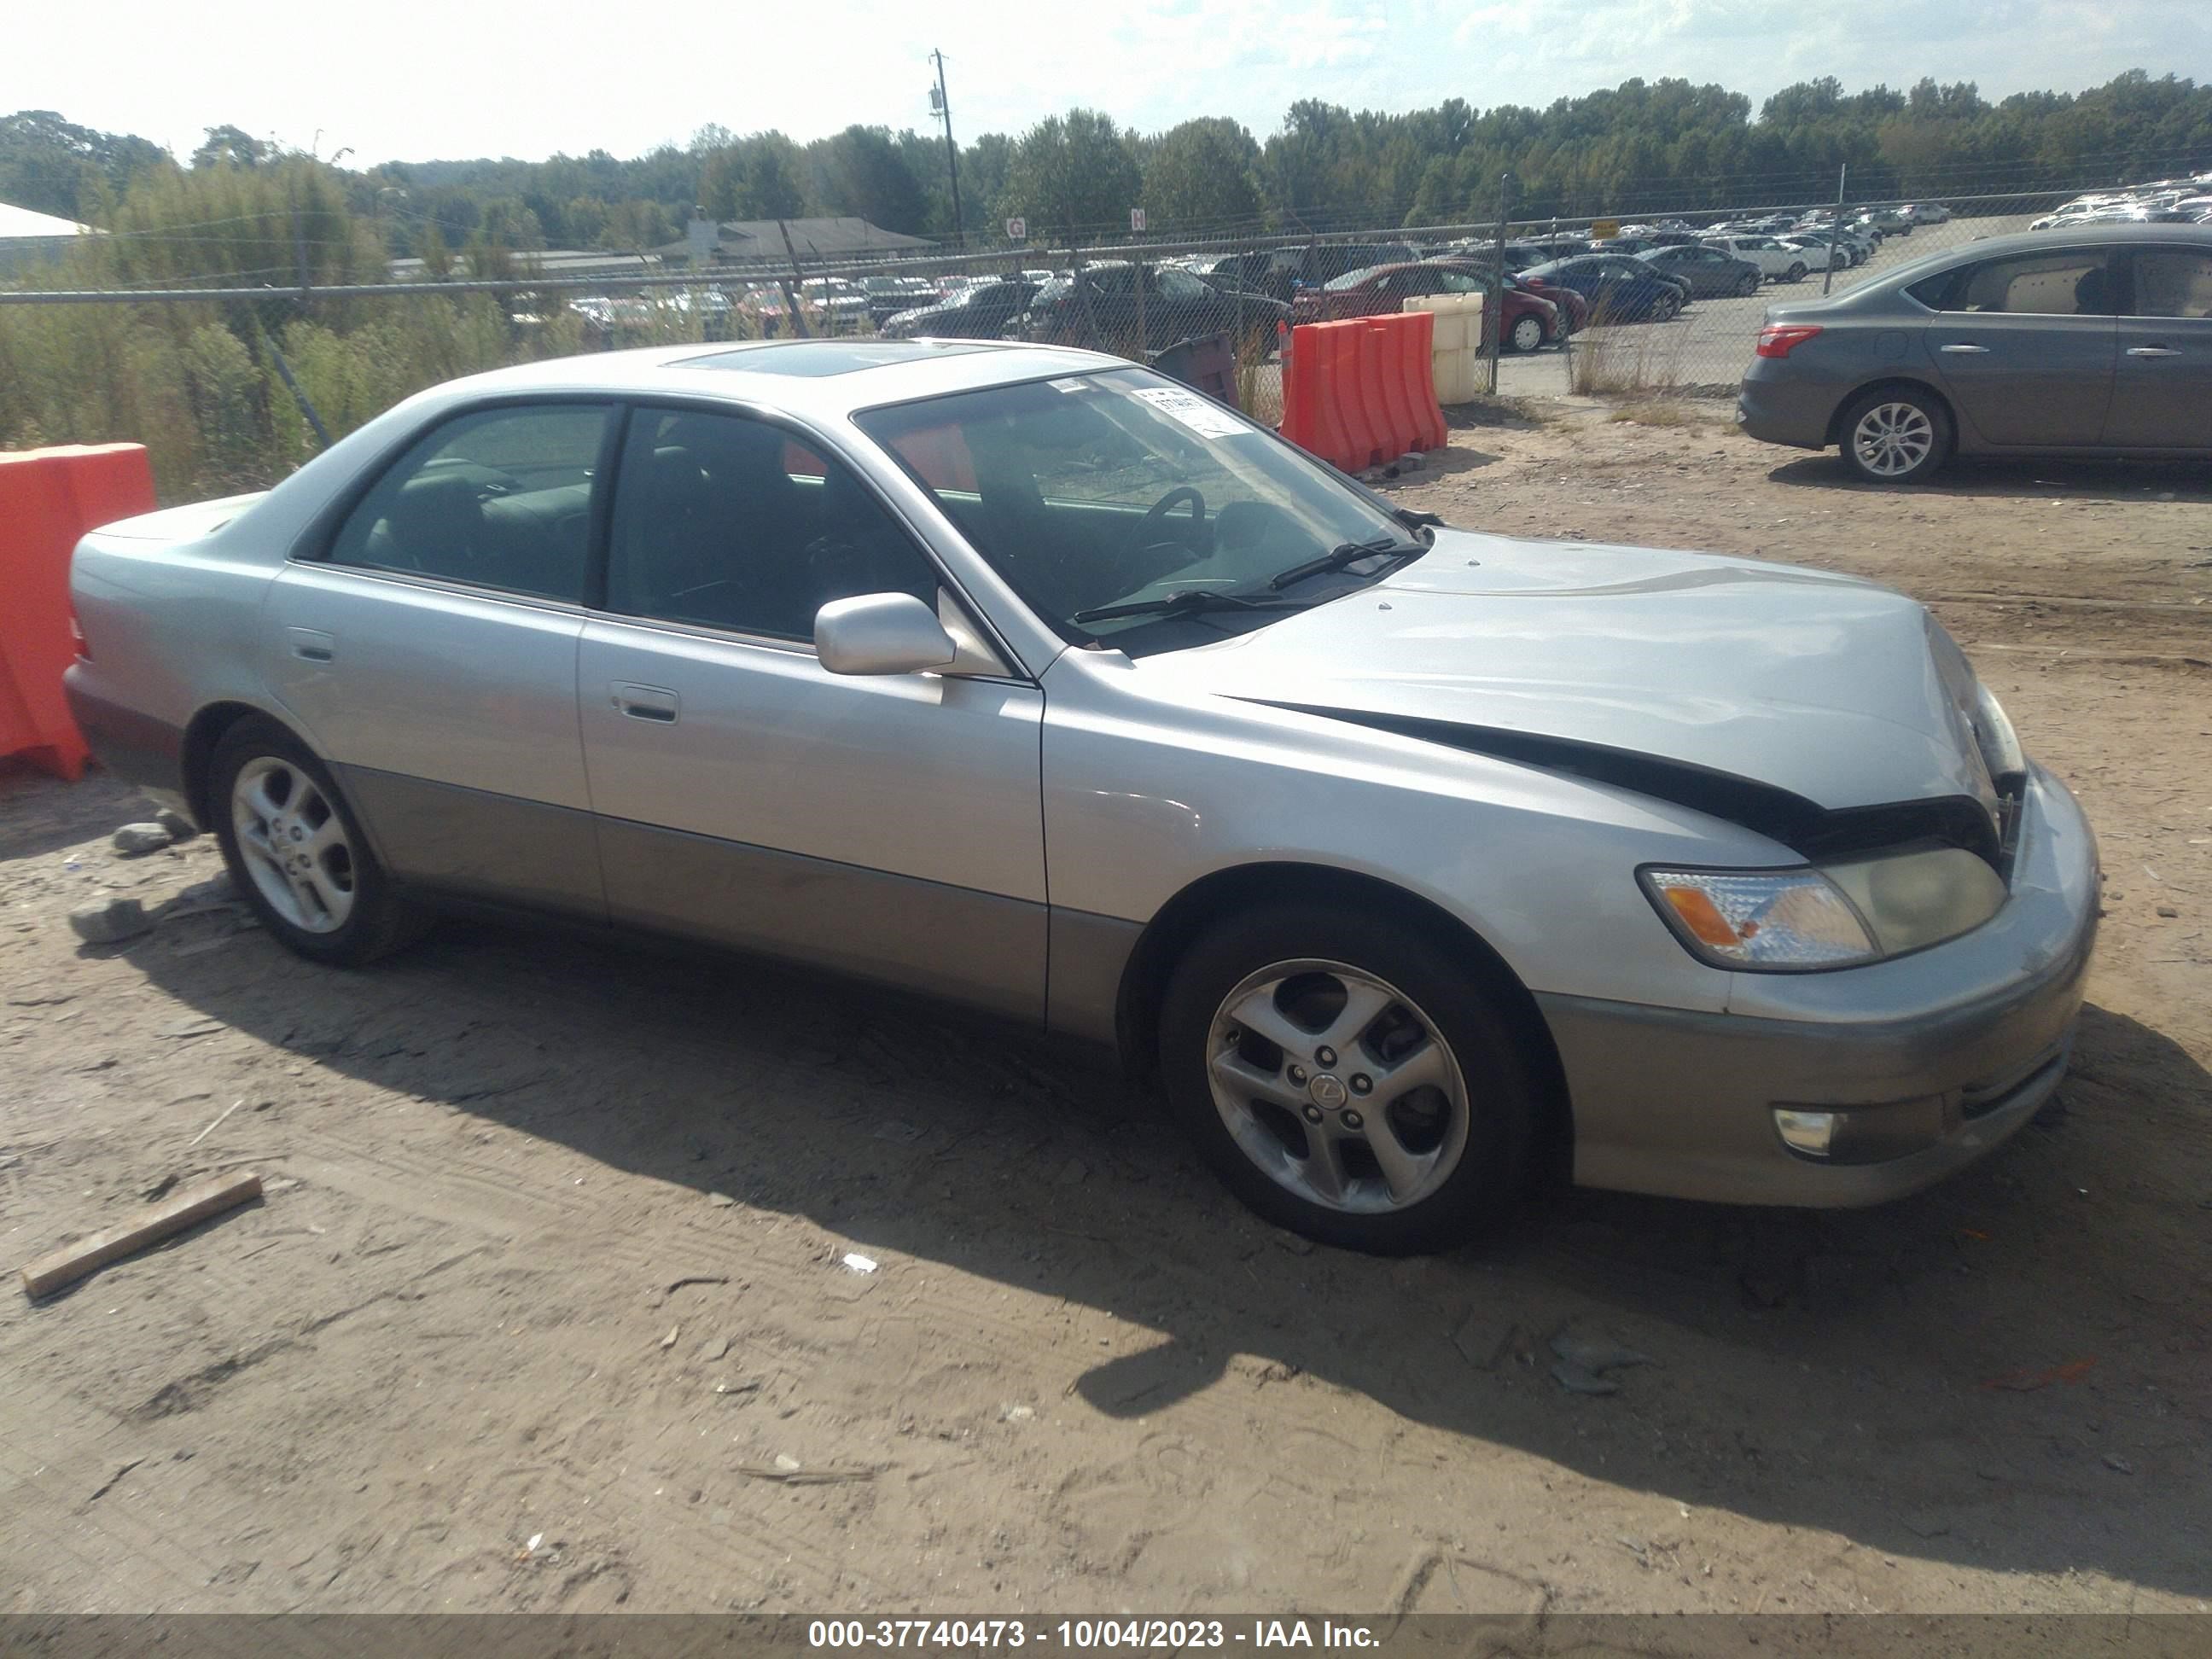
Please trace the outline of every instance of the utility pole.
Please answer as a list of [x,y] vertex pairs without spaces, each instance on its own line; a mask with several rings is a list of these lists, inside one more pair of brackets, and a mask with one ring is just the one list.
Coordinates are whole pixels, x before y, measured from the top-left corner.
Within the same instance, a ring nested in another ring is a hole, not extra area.
[[930,58],[936,66],[937,80],[931,100],[943,124],[947,152],[952,208],[955,220],[954,236],[956,248],[965,245],[958,182],[957,147],[951,125],[949,101],[945,88],[943,53],[933,50]]

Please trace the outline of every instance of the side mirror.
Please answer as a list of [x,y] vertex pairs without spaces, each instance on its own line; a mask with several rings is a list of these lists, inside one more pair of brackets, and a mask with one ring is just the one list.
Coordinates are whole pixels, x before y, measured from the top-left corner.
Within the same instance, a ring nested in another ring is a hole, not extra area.
[[911,594],[879,592],[833,601],[819,608],[815,623],[815,647],[823,666],[833,673],[858,676],[904,674],[951,666],[958,652],[953,638],[928,606]]

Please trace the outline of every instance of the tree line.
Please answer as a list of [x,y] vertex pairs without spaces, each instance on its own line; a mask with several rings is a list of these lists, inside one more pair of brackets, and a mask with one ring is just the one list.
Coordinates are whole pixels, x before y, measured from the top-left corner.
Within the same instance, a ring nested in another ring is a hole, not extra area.
[[[2008,193],[2126,182],[2212,163],[2212,85],[2133,70],[2083,93],[2027,92],[1988,101],[1972,82],[1846,92],[1832,76],[1791,85],[1759,105],[1719,85],[1635,79],[1540,109],[1507,104],[1480,111],[1458,98],[1411,112],[1357,112],[1320,100],[1299,100],[1264,139],[1224,117],[1197,117],[1159,133],[1137,133],[1098,110],[1075,108],[1015,135],[987,133],[958,148],[963,227],[969,240],[996,240],[1003,218],[1029,218],[1033,238],[1097,240],[1125,228],[1129,209],[1144,207],[1154,233],[1291,232],[1483,222],[1500,210],[1524,220],[1822,200],[1847,164],[1853,200]],[[946,145],[936,133],[856,125],[813,142],[714,126],[644,155],[396,162],[339,174],[348,206],[392,254],[441,262],[553,247],[646,249],[675,241],[696,206],[718,220],[855,215],[886,229],[949,241],[956,229]],[[108,227],[139,183],[162,172],[276,167],[297,154],[224,125],[181,162],[149,140],[78,127],[50,111],[0,118],[0,200]]]

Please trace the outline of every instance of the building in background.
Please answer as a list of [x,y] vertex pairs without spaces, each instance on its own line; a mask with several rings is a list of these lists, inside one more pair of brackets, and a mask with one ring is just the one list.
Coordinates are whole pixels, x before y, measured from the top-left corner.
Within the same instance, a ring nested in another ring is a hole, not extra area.
[[11,276],[58,262],[75,244],[78,237],[101,234],[93,228],[56,216],[0,203],[0,276]]
[[[532,252],[507,250],[517,276],[542,276],[550,278],[653,276],[662,270],[663,260],[653,254],[598,250],[554,249]],[[389,278],[397,282],[416,282],[434,280],[420,258],[401,258],[386,262]],[[467,276],[466,261],[456,256],[452,274],[459,280]]]
[[802,264],[930,252],[939,245],[927,239],[890,231],[855,216],[727,222],[692,220],[685,238],[653,251],[671,263],[689,258],[696,265],[714,266],[788,263],[783,233],[789,232],[790,247]]

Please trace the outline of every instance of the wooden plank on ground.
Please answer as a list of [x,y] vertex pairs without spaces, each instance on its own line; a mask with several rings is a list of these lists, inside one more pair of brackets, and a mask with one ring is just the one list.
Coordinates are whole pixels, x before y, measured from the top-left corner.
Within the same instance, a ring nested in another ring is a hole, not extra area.
[[250,1172],[212,1178],[179,1189],[136,1218],[59,1249],[30,1263],[21,1271],[25,1294],[33,1299],[46,1296],[119,1259],[184,1231],[199,1221],[260,1197],[263,1186],[258,1174]]

